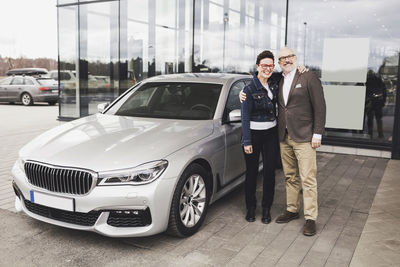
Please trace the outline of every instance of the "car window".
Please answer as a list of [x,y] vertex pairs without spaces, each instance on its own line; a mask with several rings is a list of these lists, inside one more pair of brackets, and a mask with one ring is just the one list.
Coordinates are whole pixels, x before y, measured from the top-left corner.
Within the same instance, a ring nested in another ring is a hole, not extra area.
[[9,85],[12,79],[13,78],[7,78],[5,79],[4,79],[0,81],[0,85]]
[[23,82],[23,78],[19,77],[15,77],[12,81],[11,84],[14,85],[21,85],[25,84]]
[[34,85],[33,81],[29,79],[25,78],[24,80],[24,84],[27,85]]
[[123,98],[106,113],[124,116],[148,117],[159,118],[181,119],[196,120],[208,120],[213,118],[222,87],[222,84],[199,83],[184,83],[161,82],[157,83],[148,83],[144,84],[134,91]]
[[58,80],[58,73],[56,72],[54,72],[50,74],[50,78],[57,80]]
[[239,109],[241,108],[241,104],[239,98],[239,94],[241,90],[245,87],[245,80],[241,80],[236,82],[231,86],[226,105],[226,112],[228,113],[232,111],[232,110]]
[[71,75],[69,73],[65,72],[60,72],[60,80],[69,80],[71,79]]

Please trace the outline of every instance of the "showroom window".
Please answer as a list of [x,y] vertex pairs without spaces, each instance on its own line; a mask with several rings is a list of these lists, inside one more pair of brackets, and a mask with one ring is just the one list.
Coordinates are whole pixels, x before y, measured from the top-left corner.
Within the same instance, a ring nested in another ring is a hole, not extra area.
[[396,88],[399,57],[398,56],[400,36],[396,21],[398,10],[393,8],[393,2],[378,2],[370,0],[342,1],[292,0],[289,7],[288,45],[296,50],[300,64],[304,64],[317,72],[323,83],[327,107],[326,138],[334,142],[347,139],[382,148],[390,149],[393,138],[393,131],[396,97]]

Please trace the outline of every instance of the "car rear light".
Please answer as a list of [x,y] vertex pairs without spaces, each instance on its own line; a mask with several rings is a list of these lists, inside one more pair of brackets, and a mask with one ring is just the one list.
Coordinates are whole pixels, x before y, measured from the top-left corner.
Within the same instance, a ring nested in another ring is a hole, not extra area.
[[42,91],[47,91],[51,89],[48,87],[39,87],[39,90]]
[[107,83],[105,86],[105,88],[109,89],[110,88],[110,84]]

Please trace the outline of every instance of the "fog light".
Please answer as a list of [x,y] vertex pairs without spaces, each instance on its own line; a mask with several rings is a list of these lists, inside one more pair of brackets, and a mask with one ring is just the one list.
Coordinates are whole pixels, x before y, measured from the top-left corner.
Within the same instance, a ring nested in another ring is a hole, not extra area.
[[151,224],[152,220],[151,221],[151,216],[149,208],[144,209],[146,210],[111,210],[107,221],[108,224],[115,227],[141,227],[146,226]]

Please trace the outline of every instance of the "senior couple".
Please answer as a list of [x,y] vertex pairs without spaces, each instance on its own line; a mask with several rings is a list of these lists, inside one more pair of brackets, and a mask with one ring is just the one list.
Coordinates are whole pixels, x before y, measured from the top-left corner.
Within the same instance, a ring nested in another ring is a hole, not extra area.
[[287,223],[294,219],[299,218],[300,198],[300,187],[302,187],[305,224],[303,230],[304,235],[311,236],[316,233],[316,221],[318,213],[317,194],[317,179],[316,150],[321,144],[321,140],[325,125],[326,107],[321,82],[314,73],[307,71],[304,66],[297,67],[297,58],[295,52],[291,49],[286,47],[279,51],[278,61],[283,73],[273,73],[274,67],[274,55],[269,51],[263,51],[257,56],[256,63],[257,72],[253,75],[253,81],[240,93],[243,137],[242,142],[246,164],[245,196],[247,212],[245,219],[250,222],[254,222],[256,215],[256,181],[258,173],[259,155],[262,154],[263,166],[263,177],[262,222],[267,224],[271,222],[270,209],[273,203],[275,182],[275,168],[278,157],[279,145],[286,185],[287,208],[276,220],[277,223]]

